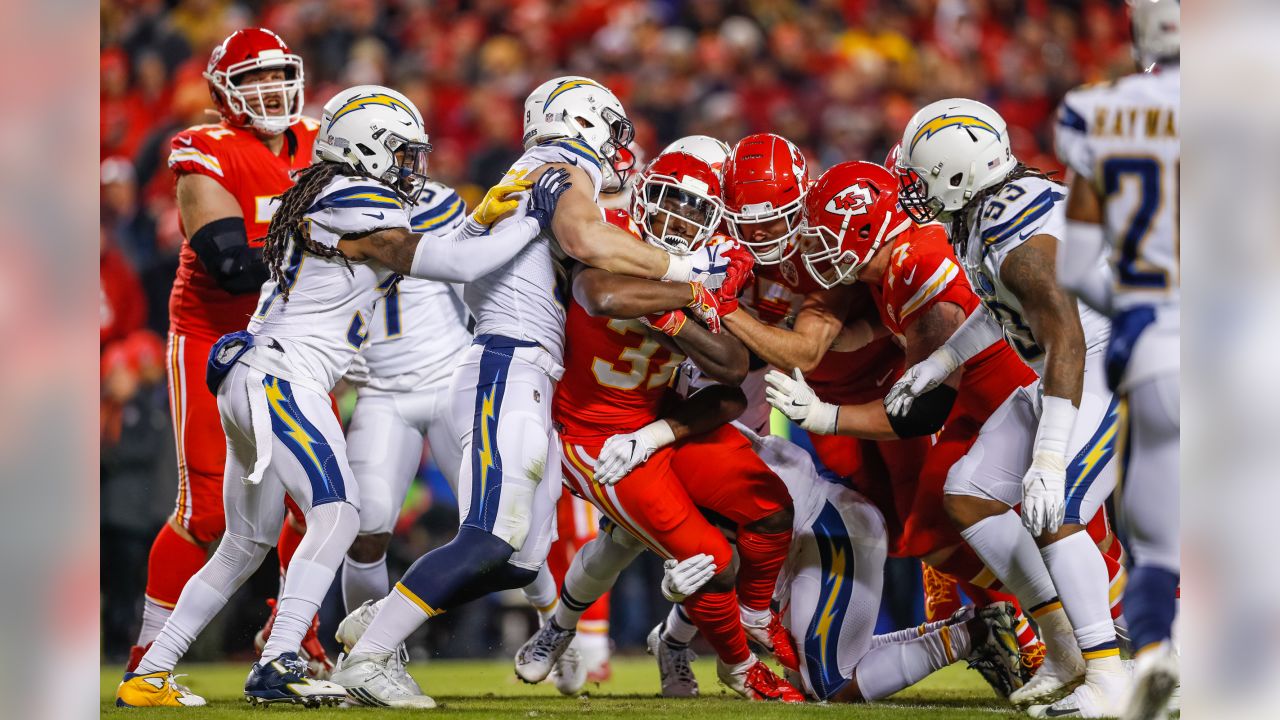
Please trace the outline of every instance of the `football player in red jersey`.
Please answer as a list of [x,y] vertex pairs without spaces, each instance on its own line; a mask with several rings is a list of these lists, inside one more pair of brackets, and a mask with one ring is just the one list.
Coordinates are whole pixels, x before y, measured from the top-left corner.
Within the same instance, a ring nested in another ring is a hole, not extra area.
[[[772,572],[767,582],[774,583],[788,546],[783,545],[777,561],[743,562],[737,578],[730,568],[731,551],[723,535],[703,517],[697,506],[701,494],[720,498],[714,509],[732,518],[741,515],[740,532],[750,535],[790,526],[792,508],[784,484],[761,463],[764,473],[732,471],[712,479],[704,467],[697,478],[680,477],[676,470],[676,440],[710,429],[657,420],[673,373],[687,354],[708,376],[735,386],[745,375],[747,354],[741,343],[689,321],[686,312],[718,330],[719,302],[699,284],[674,284],[612,275],[599,269],[585,268],[575,273],[566,329],[565,378],[556,390],[553,413],[563,439],[565,481],[641,542],[665,558],[684,559],[704,554],[714,557],[715,575],[705,588],[684,602],[687,612],[718,652],[720,678],[742,695],[755,699],[803,700],[749,650],[740,617],[739,592],[752,593],[757,583],[752,574]],[[712,237],[719,212],[718,179],[708,164],[681,152],[657,157],[641,180],[636,203],[646,221],[639,223],[651,244],[690,253]],[[516,673],[530,683],[543,679],[570,643],[581,605],[562,595],[558,611],[517,653]],[[623,481],[596,474],[606,467],[598,461],[606,439],[634,432],[640,462]],[[576,616],[563,627],[557,621],[562,609]],[[609,213],[609,219],[625,227],[623,213]],[[722,492],[727,484],[736,485],[737,493]],[[764,596],[765,609],[773,591],[770,586]],[[733,260],[749,262],[744,251]]]
[[[867,288],[849,285],[826,290],[804,272],[796,255],[805,202],[810,186],[806,161],[796,146],[778,135],[764,133],[745,137],[733,148],[723,168],[726,223],[732,235],[752,251],[757,260],[756,277],[741,305],[753,309],[724,314],[725,326],[762,360],[788,372],[799,367],[824,399],[841,403],[859,403],[881,398],[903,369],[903,352],[879,323]],[[894,553],[928,445],[927,437],[899,442],[877,442],[848,437],[811,435],[817,456],[830,471],[847,478],[882,510],[890,533],[890,551]],[[764,405],[762,397],[749,399]]]
[[173,137],[168,164],[177,176],[176,191],[181,226],[185,239],[170,300],[170,330],[167,362],[171,408],[178,453],[179,488],[175,511],[158,535],[151,550],[142,627],[130,661],[130,670],[163,626],[187,581],[203,566],[210,547],[224,532],[222,489],[226,444],[215,400],[203,381],[210,348],[221,335],[245,329],[268,271],[262,261],[262,241],[268,229],[276,197],[292,185],[290,172],[308,166],[319,123],[302,115],[304,78],[302,60],[276,35],[267,29],[249,28],[232,34],[212,52],[205,74],[221,122],[191,127]]

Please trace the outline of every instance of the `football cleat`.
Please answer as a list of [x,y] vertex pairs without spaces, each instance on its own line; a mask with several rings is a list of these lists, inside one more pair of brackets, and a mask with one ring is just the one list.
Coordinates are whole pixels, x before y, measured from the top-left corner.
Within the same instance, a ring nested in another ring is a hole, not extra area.
[[1047,645],[1043,661],[1039,668],[1025,684],[1009,696],[1009,700],[1015,705],[1023,707],[1034,704],[1050,704],[1065,696],[1085,678],[1085,664],[1074,638],[1070,637],[1068,642],[1062,642],[1055,652],[1050,652]]
[[[318,615],[313,618],[311,625],[302,639],[299,655],[307,664],[307,674],[314,679],[327,679],[331,673],[334,667],[318,637],[319,620]],[[265,648],[274,624],[277,610],[277,600],[269,597],[266,601],[271,610],[269,617],[254,638],[255,651],[261,654]]]
[[788,670],[799,671],[799,660],[794,641],[786,627],[782,623],[780,615],[772,611],[768,631],[775,657],[782,666]]
[[1118,657],[1113,657],[1107,662],[1091,661],[1083,682],[1063,698],[1049,705],[1036,704],[1028,708],[1027,713],[1033,717],[1063,717],[1104,718],[1115,717],[1120,714],[1121,705],[1130,685],[1130,676],[1124,669]]
[[1011,603],[999,602],[978,610],[976,616],[987,629],[986,636],[982,642],[973,644],[972,651],[967,659],[969,667],[978,671],[999,696],[1007,698],[1031,678],[1025,672],[1021,661],[1015,628],[1017,612]]
[[1173,708],[1180,704],[1180,698],[1174,698],[1179,689],[1179,673],[1176,653],[1169,642],[1165,642],[1140,654],[1134,662],[1134,679],[1131,692],[1121,718],[1125,720],[1155,720],[1167,718]]
[[754,611],[740,606],[742,625],[748,639],[766,651],[773,653],[780,663],[787,669],[794,669],[800,667],[794,645],[778,614],[771,610]]
[[349,701],[361,705],[398,708],[429,709],[436,707],[435,700],[414,689],[417,685],[410,687],[403,683],[397,673],[392,670],[393,655],[360,655],[352,656],[340,655],[332,679],[346,690]]
[[145,674],[127,673],[117,688],[116,701],[117,707],[193,707],[206,705],[205,699],[193,693],[187,688],[177,683],[178,676],[166,671]]
[[803,703],[805,699],[803,694],[777,675],[766,665],[752,654],[746,661],[735,666],[726,665],[723,661],[717,659],[717,671],[720,681],[731,689],[750,700],[763,701],[778,701],[786,703]]
[[576,633],[576,629],[564,629],[555,624],[554,619],[548,619],[534,635],[519,648],[515,657],[515,673],[522,681],[532,684],[540,682],[548,677],[557,661],[568,648]]
[[[335,640],[343,647],[343,651],[349,654],[376,616],[381,606],[381,602],[369,600],[343,618],[335,632]],[[387,668],[398,681],[418,695],[426,695],[416,680],[408,673],[406,666],[409,660],[409,654],[406,646],[402,643],[391,657]]]
[[658,662],[663,697],[696,697],[699,693],[698,684],[692,668],[692,663],[696,656],[687,646],[676,647],[662,640],[662,633],[665,628],[665,621],[653,628],[647,637],[646,649],[649,654],[654,655]]
[[244,685],[244,693],[247,701],[255,705],[262,705],[282,702],[315,707],[327,704],[337,704],[346,699],[346,693],[342,686],[329,681],[314,679],[308,676],[308,664],[295,653],[285,653],[266,663],[254,663]]
[[570,646],[557,659],[549,676],[557,690],[562,694],[571,697],[580,694],[587,680],[587,670],[580,653],[576,647]]

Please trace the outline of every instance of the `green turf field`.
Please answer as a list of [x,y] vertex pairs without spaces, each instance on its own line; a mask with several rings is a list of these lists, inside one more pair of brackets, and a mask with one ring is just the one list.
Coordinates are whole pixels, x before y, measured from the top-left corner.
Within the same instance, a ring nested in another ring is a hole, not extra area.
[[925,682],[885,702],[872,705],[830,705],[784,706],[775,704],[747,703],[717,684],[713,660],[699,660],[694,667],[704,695],[698,699],[678,700],[659,698],[656,667],[649,656],[614,658],[614,678],[598,686],[589,685],[587,698],[562,698],[550,684],[528,686],[515,679],[510,661],[440,661],[410,666],[411,672],[441,705],[434,711],[413,711],[364,708],[310,710],[277,705],[261,710],[251,709],[240,695],[249,664],[184,665],[178,670],[189,674],[180,681],[211,701],[210,707],[183,709],[119,709],[114,706],[114,689],[120,678],[120,668],[104,667],[101,674],[101,704],[103,716],[124,717],[127,713],[154,717],[180,717],[196,720],[246,717],[246,713],[265,712],[273,717],[350,718],[353,712],[373,717],[405,717],[426,712],[460,718],[559,718],[587,714],[602,718],[677,718],[681,720],[712,720],[750,718],[846,717],[855,718],[936,718],[943,720],[966,718],[992,718],[1016,713],[998,699],[976,673],[959,664],[932,676]]

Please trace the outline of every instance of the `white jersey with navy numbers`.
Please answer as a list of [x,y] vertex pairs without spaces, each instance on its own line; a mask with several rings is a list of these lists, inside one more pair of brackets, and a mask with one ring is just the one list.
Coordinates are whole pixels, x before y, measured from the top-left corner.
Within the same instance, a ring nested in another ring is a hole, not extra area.
[[1057,155],[1073,170],[1089,181],[1104,199],[1104,233],[1111,251],[1114,308],[1120,311],[1137,304],[1177,305],[1179,294],[1179,184],[1180,142],[1179,127],[1180,79],[1178,66],[1156,67],[1150,72],[1133,74],[1112,82],[1084,86],[1068,93],[1059,110],[1056,132]]
[[[272,280],[264,283],[256,311],[247,328],[257,338],[255,350],[243,362],[283,379],[317,385],[324,391],[330,390],[347,370],[367,336],[378,299],[395,288],[400,276],[376,262],[346,262],[340,257],[326,258],[306,253],[300,245],[293,243],[286,249],[283,284]],[[342,237],[396,227],[408,229],[411,220],[402,200],[388,187],[367,177],[337,176],[319,193],[305,213],[312,241],[334,248]],[[281,294],[282,284],[290,288],[287,302]]]
[[[562,362],[568,276],[563,254],[550,231],[544,231],[502,268],[465,286],[463,293],[464,301],[476,320],[475,335],[497,335],[538,343],[558,362]],[[512,166],[505,179],[518,179],[549,163],[569,163],[582,168],[591,179],[593,199],[598,197],[602,181],[601,160],[591,149],[578,140],[559,139],[545,142],[526,151]],[[494,225],[495,231],[514,219],[508,218]]]
[[[1025,362],[1039,373],[1043,373],[1044,351],[1037,343],[1024,317],[1021,303],[1000,278],[1001,267],[1008,255],[1036,235],[1049,235],[1060,240],[1065,232],[1065,206],[1066,188],[1058,183],[1040,177],[1024,177],[1007,183],[997,192],[969,211],[967,240],[957,253],[972,286],[991,315],[1002,325],[1006,340]],[[1086,347],[1090,351],[1103,349],[1109,336],[1109,320],[1082,303],[1078,303]]]
[[[460,353],[471,341],[471,335],[466,329],[466,312],[451,285],[435,281],[405,277],[386,290],[369,324],[366,341],[348,373],[348,380],[360,387],[382,392],[407,392],[448,382]],[[424,234],[421,242],[430,243],[433,238],[446,238],[466,221],[466,204],[455,191],[440,183],[428,181],[410,215],[411,230]]]

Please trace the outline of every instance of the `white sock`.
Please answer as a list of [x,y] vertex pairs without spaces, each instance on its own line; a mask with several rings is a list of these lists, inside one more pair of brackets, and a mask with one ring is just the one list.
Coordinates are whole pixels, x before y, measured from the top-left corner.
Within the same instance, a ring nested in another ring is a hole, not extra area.
[[389,590],[389,580],[385,554],[379,560],[369,563],[358,562],[347,556],[343,559],[342,590],[345,610],[349,613],[360,607],[365,601],[377,600],[385,596]]
[[141,674],[172,670],[199,634],[226,604],[227,600],[261,564],[269,549],[267,545],[256,543],[242,536],[226,533],[215,552],[206,563],[185,585],[174,609],[141,661],[136,671]]
[[560,602],[556,608],[554,617],[557,625],[563,628],[575,628],[586,609],[612,588],[618,576],[643,550],[643,546],[631,547],[615,542],[609,534],[601,533],[583,546],[575,556],[566,573]]
[[871,649],[890,643],[906,642],[920,637],[930,632],[935,631],[949,624],[949,620],[940,620],[923,624],[918,626],[896,631],[890,633],[872,636]]
[[665,628],[661,639],[671,645],[681,646],[690,643],[697,634],[697,629],[685,613],[679,604],[673,604],[666,621]]
[[1018,515],[1010,510],[1002,514],[986,518],[961,531],[961,535],[984,563],[1020,602],[1024,608],[1033,608],[1051,600],[1057,595],[1054,582],[1034,541],[1023,526]]
[[915,684],[934,672],[968,655],[971,651],[970,635],[964,623],[943,627],[911,640],[886,644],[873,648],[857,664],[855,675],[862,697],[869,701],[882,699]]
[[545,623],[552,616],[556,609],[558,601],[558,592],[555,579],[545,562],[539,570],[535,580],[521,590],[529,602],[537,611],[541,622]]
[[346,502],[332,502],[313,507],[306,515],[307,529],[291,561],[285,582],[282,590],[272,631],[261,657],[261,661],[269,661],[286,652],[297,652],[304,637],[320,605],[333,582],[336,571],[359,531],[359,515],[354,506]]
[[1045,564],[1050,571],[1067,616],[1074,630],[1077,642],[1082,652],[1088,653],[1090,649],[1104,644],[1107,648],[1115,648],[1116,636],[1109,605],[1109,581],[1105,561],[1087,532],[1078,532],[1042,548],[1041,552]]
[[172,615],[173,609],[164,606],[144,596],[144,606],[142,616],[142,623],[136,644],[140,647],[144,647],[156,639],[168,618]]
[[350,655],[388,655],[397,651],[399,647],[430,616],[421,607],[406,597],[397,589],[393,589],[391,593],[381,602],[381,606],[373,621],[351,651]]
[[198,572],[185,586],[171,615],[134,671],[141,674],[172,670],[200,633],[225,605],[229,597],[203,580]]

